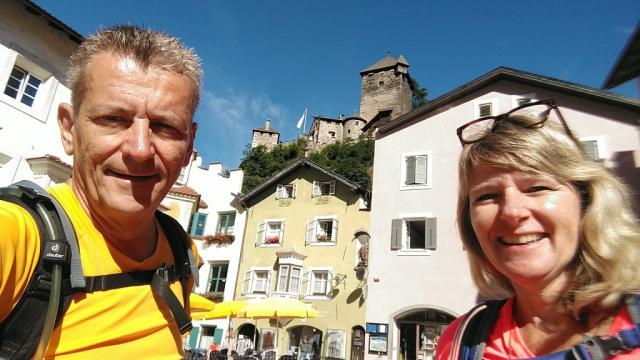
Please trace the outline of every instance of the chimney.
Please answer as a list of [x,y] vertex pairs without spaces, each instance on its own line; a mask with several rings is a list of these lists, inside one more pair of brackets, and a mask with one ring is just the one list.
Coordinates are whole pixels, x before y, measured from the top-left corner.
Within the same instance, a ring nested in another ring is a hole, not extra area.
[[270,120],[268,119],[266,119],[264,128],[266,129],[264,130],[270,130]]

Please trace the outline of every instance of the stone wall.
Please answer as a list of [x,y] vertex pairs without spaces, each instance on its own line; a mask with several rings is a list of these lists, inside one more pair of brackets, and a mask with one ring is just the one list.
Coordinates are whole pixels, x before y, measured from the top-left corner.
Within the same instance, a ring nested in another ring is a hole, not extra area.
[[273,149],[278,143],[279,139],[279,133],[258,131],[254,130],[253,133],[252,143],[251,147],[254,148],[261,145],[265,146],[269,150]]
[[410,90],[408,75],[393,68],[381,71],[373,72],[363,75],[362,82],[360,108],[360,116],[369,121],[381,110],[392,110],[392,118],[411,110],[411,88]]

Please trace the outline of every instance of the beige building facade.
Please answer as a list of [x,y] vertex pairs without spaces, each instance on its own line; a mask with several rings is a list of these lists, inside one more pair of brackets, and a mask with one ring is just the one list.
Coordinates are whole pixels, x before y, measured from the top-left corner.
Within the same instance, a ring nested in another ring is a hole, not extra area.
[[334,358],[359,360],[364,358],[364,302],[366,298],[366,272],[369,234],[368,192],[350,181],[306,159],[301,158],[259,186],[239,198],[246,210],[246,227],[235,295],[235,299],[254,301],[277,297],[298,299],[319,311],[319,318],[289,320],[284,323],[271,319],[235,319],[233,324],[238,334],[246,339],[257,339],[254,345],[259,351],[293,355],[298,359]]

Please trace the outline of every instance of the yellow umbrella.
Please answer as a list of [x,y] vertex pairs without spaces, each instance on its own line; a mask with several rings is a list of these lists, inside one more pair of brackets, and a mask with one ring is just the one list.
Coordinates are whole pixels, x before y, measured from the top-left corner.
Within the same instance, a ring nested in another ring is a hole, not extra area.
[[237,317],[254,318],[314,318],[319,316],[318,311],[314,309],[309,305],[297,299],[285,298],[268,298],[250,302],[241,310],[238,312]]
[[216,319],[221,319],[225,318],[236,317],[239,312],[245,307],[247,303],[241,300],[234,300],[232,301],[226,301],[215,304],[209,311],[199,313],[194,317],[199,320]]
[[214,302],[206,298],[201,295],[192,292],[189,297],[190,309],[190,314],[192,318],[196,317],[200,314],[210,311],[214,308]]

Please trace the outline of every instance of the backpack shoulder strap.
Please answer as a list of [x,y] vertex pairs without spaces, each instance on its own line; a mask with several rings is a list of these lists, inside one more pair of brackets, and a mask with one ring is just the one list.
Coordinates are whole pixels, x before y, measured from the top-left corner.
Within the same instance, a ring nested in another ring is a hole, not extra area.
[[[31,182],[24,181],[0,189],[0,199],[20,206],[27,211],[36,223],[41,243],[37,266],[28,283],[25,292],[10,314],[0,325],[0,358],[31,358],[38,348],[42,351],[48,342],[51,330],[67,308],[73,292],[81,284],[76,280],[81,279],[84,284],[79,256],[76,263],[69,258],[67,249],[71,249],[72,257],[78,248],[74,230],[66,214],[58,202],[43,189]],[[73,273],[75,280],[70,279]]]
[[450,359],[476,360],[481,359],[486,345],[486,339],[498,317],[501,308],[505,304],[506,300],[490,300],[477,305],[465,314],[454,335],[453,344],[450,355]]

